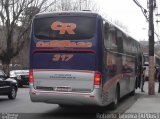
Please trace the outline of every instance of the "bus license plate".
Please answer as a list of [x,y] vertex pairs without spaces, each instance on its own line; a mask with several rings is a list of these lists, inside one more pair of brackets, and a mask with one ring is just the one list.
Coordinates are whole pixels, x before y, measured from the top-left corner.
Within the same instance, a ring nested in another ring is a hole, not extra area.
[[64,92],[68,92],[72,91],[71,87],[57,87],[53,89],[56,91]]

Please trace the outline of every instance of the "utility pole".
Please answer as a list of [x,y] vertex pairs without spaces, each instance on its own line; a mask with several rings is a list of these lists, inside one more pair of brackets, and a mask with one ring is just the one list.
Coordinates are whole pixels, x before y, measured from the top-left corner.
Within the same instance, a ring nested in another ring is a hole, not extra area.
[[154,5],[153,7],[154,1],[155,0],[149,0],[149,30],[148,34],[149,38],[149,78],[148,85],[149,83],[148,91],[148,95],[155,95],[155,82],[154,77],[155,79],[154,74],[155,70],[154,61],[154,28],[153,17],[153,13]]

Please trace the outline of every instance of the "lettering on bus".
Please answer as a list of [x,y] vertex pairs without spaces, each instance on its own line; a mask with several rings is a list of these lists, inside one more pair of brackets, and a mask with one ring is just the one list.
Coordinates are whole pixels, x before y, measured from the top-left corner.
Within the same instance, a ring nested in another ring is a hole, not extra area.
[[60,31],[59,34],[65,34],[67,32],[69,34],[75,35],[73,34],[75,34],[74,30],[76,29],[76,24],[74,23],[63,23],[59,21],[55,21],[57,22],[52,23],[51,28],[52,30],[56,30]]
[[44,47],[48,48],[61,47],[65,47],[80,48],[88,48],[92,47],[92,42],[72,42],[68,40],[63,40],[61,41],[56,40],[48,42],[39,41],[36,43],[36,47],[40,48]]
[[53,58],[51,59],[56,62],[59,61],[63,61],[67,62],[68,61],[73,57],[73,54],[54,54]]

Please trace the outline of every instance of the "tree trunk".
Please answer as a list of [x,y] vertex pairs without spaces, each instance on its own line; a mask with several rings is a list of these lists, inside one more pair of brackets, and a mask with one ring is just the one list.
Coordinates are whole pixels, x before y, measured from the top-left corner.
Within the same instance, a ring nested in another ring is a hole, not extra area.
[[10,72],[9,65],[10,64],[2,64],[2,69],[8,76],[9,74],[9,70]]
[[1,60],[2,62],[2,70],[8,75],[9,75],[10,69],[10,67],[9,67],[11,59],[9,58],[5,58]]

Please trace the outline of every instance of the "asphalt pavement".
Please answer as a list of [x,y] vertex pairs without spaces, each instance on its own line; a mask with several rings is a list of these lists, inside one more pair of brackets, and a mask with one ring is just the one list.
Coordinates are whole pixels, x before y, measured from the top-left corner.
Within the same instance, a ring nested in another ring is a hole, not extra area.
[[[121,114],[123,113],[135,103],[139,97],[139,93],[134,96],[126,96],[120,100],[120,102],[116,110],[110,110],[109,106],[107,107],[102,108],[94,107],[70,107],[62,108],[60,107],[56,104],[36,103],[34,103],[30,101],[29,93],[29,89],[26,85],[26,87],[20,88],[19,89],[17,96],[18,97],[14,100],[9,100],[7,96],[0,96],[0,119],[67,119],[80,119],[85,118],[90,119],[94,119],[103,118],[100,116],[107,114]],[[109,119],[111,118],[107,118],[105,119]]]

